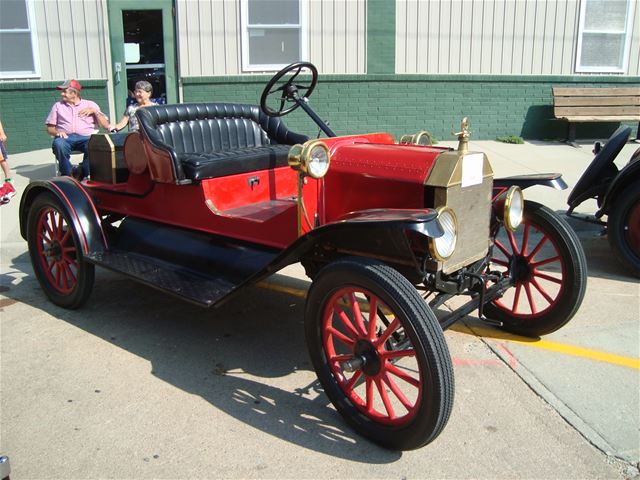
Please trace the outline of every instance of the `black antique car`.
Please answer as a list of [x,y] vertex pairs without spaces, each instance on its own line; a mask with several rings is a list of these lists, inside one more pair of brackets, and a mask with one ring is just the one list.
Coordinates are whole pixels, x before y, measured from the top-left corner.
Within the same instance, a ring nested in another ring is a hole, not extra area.
[[[592,198],[596,200],[598,208],[593,218],[585,218],[589,221],[594,221],[606,227],[607,237],[614,254],[623,266],[633,275],[640,278],[640,148],[633,153],[628,162],[621,170],[613,163],[629,139],[632,128],[621,125],[602,146],[598,141],[594,149],[595,157],[574,187],[568,198],[569,209],[567,214],[571,216],[575,208],[587,200]],[[606,216],[606,221],[601,220]]]
[[[453,369],[443,330],[475,310],[484,322],[512,332],[534,337],[555,331],[569,321],[580,307],[586,288],[585,256],[575,235],[563,219],[541,204],[524,200],[522,190],[532,185],[564,186],[559,174],[495,179],[487,155],[469,150],[467,121],[463,121],[457,149],[430,145],[430,136],[422,131],[396,141],[388,132],[337,136],[306,103],[317,84],[317,71],[311,63],[295,63],[276,74],[263,91],[260,106],[220,103],[161,105],[137,110],[142,132],[128,135],[119,148],[108,134],[90,139],[91,179],[80,182],[65,176],[31,183],[22,196],[20,210],[21,234],[27,239],[34,271],[45,294],[57,305],[77,309],[89,298],[97,265],[204,307],[215,306],[287,265],[301,261],[312,281],[306,301],[305,332],[311,360],[325,392],[349,424],[362,435],[390,449],[415,449],[433,441],[445,426],[451,413],[454,395]],[[305,110],[328,137],[312,139],[288,129],[279,117],[299,107]],[[467,303],[437,318],[433,310],[459,295]]]

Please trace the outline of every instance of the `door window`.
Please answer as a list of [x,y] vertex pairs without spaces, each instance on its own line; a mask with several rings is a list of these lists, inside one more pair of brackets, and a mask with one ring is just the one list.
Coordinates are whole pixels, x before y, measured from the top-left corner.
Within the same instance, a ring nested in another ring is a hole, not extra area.
[[241,14],[242,28],[242,57],[243,71],[277,70],[293,62],[301,60],[306,57],[305,27],[304,22],[304,3],[300,0],[242,0],[242,10]]
[[131,98],[137,81],[144,80],[150,82],[153,88],[152,98],[162,98],[166,100],[166,84],[165,57],[163,35],[162,10],[126,10],[122,11],[123,21],[126,76],[127,87]]
[[18,78],[39,77],[39,70],[34,15],[32,2],[28,0],[1,0],[0,29],[0,78]]
[[582,0],[581,5],[576,68],[576,72],[600,72],[623,73],[627,71],[633,13],[633,0]]

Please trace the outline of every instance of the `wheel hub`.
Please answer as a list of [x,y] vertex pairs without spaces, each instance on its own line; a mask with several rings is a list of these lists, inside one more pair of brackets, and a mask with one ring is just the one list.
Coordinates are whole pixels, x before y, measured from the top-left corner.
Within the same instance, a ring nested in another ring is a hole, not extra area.
[[524,282],[530,279],[532,275],[532,269],[528,258],[522,255],[514,255],[511,262],[510,266],[510,270],[516,282]]
[[54,240],[51,245],[45,248],[44,252],[45,256],[49,258],[53,258],[54,260],[59,261],[62,259],[62,248],[58,240]]
[[363,373],[369,376],[374,376],[378,374],[381,368],[381,362],[376,349],[372,343],[366,340],[358,340],[355,345],[354,350],[354,359],[358,359],[360,364],[359,368],[363,371]]

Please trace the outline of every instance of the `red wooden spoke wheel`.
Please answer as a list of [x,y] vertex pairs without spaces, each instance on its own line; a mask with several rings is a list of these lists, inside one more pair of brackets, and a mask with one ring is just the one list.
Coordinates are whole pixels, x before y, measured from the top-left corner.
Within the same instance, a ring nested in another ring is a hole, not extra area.
[[621,263],[632,273],[636,276],[640,278],[640,182],[635,182],[626,187],[615,199],[609,210],[607,223],[608,239],[614,253]]
[[510,232],[501,227],[496,236],[491,260],[490,269],[512,277],[515,285],[505,293],[503,297],[487,304],[484,311],[486,316],[503,322],[503,328],[512,332],[528,336],[537,336],[553,332],[568,322],[581,304],[586,288],[586,260],[578,239],[568,224],[545,206],[526,200],[523,223],[516,232]]
[[77,260],[78,251],[73,241],[71,229],[60,212],[52,208],[45,208],[40,213],[36,229],[38,254],[44,272],[51,287],[60,293],[66,295],[72,292],[77,282],[78,267]]
[[28,227],[28,238],[30,255],[35,274],[42,288],[50,299],[56,304],[68,308],[77,308],[87,299],[92,289],[94,277],[94,266],[84,261],[77,235],[58,200],[49,193],[42,193],[35,199],[29,212]]
[[323,322],[323,343],[330,369],[347,397],[366,415],[382,423],[400,425],[410,421],[415,415],[421,400],[422,388],[420,370],[415,350],[410,343],[394,348],[396,343],[401,344],[407,338],[399,319],[391,315],[389,308],[374,294],[360,287],[344,287],[335,292],[326,304]]
[[318,377],[334,406],[359,433],[388,448],[407,450],[420,447],[435,439],[447,422],[453,402],[453,382],[451,361],[441,328],[432,312],[410,283],[396,271],[385,265],[370,260],[349,258],[332,263],[320,271],[310,290],[305,317],[305,328],[310,354]]
[[640,201],[630,208],[628,218],[628,224],[625,230],[625,238],[629,246],[636,256],[640,257]]

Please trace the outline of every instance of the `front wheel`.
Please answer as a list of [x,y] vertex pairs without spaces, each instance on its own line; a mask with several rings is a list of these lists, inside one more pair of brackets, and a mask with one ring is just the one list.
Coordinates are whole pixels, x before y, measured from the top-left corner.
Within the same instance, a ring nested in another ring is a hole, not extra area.
[[635,276],[640,277],[640,183],[636,182],[628,186],[613,203],[608,215],[607,228],[609,242],[618,260]]
[[512,276],[516,285],[507,291],[503,297],[485,305],[484,312],[487,317],[503,323],[502,329],[521,335],[535,337],[551,333],[562,327],[574,316],[582,302],[586,290],[587,278],[586,258],[577,236],[568,224],[550,209],[536,202],[526,200],[523,222],[516,232],[510,232],[501,227],[496,235],[490,266],[491,270],[501,271],[504,276]]
[[442,331],[434,315],[410,282],[389,266],[366,259],[350,258],[331,263],[319,272],[310,289],[305,312],[305,333],[311,359],[321,384],[335,407],[358,433],[387,448],[399,450],[416,449],[434,440],[446,425],[452,409],[454,390],[452,362]]
[[82,305],[90,295],[94,281],[94,266],[84,260],[79,239],[65,211],[58,200],[52,195],[48,193],[42,193],[34,201],[30,208],[28,216],[28,233],[27,237],[30,256],[35,275],[41,287],[51,301],[58,306],[73,309]]

